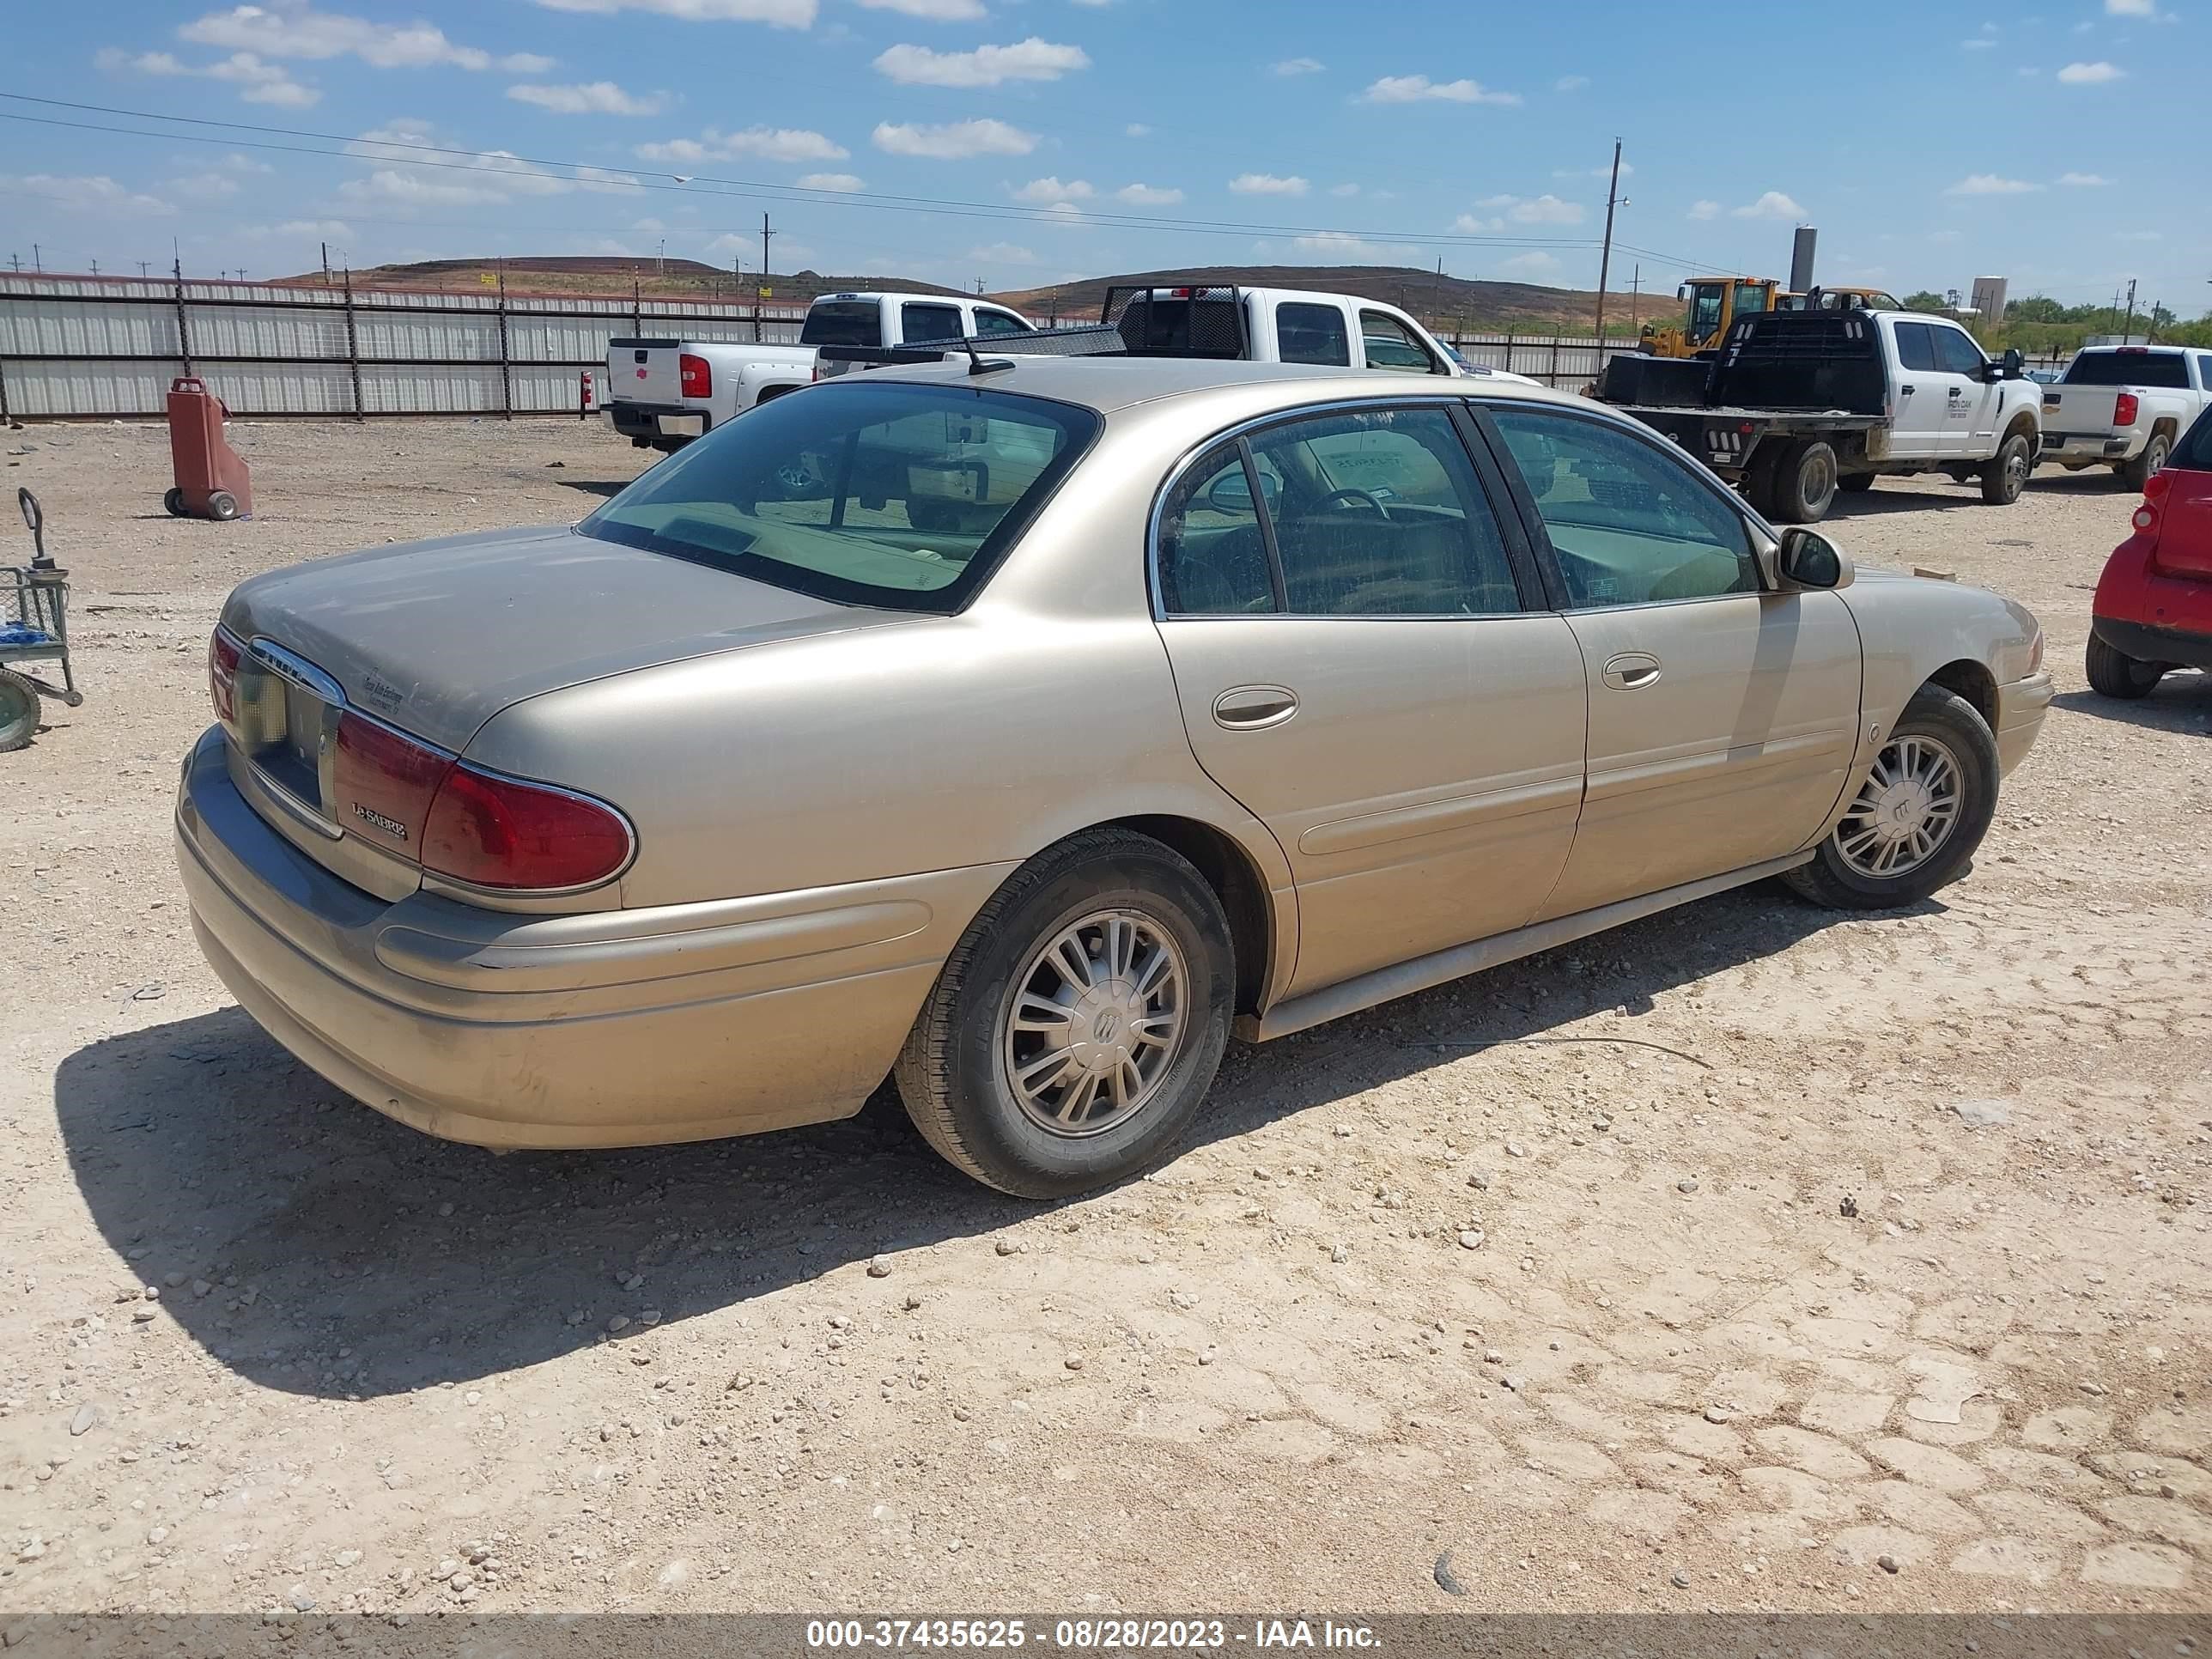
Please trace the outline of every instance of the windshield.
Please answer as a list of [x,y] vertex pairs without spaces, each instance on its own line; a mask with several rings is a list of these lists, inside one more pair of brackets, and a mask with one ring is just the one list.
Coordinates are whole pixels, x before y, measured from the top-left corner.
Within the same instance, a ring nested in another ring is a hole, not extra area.
[[764,404],[653,467],[578,526],[581,533],[720,567],[762,581],[841,601],[934,613],[957,611],[979,586],[1079,455],[1101,423],[1091,410],[963,386],[890,383],[870,377],[827,384]]
[[2187,389],[2189,385],[2184,356],[2177,351],[2115,350],[2080,353],[2068,368],[2062,383],[2071,386],[2142,386],[2157,388]]
[[877,347],[881,344],[880,306],[875,301],[817,302],[810,308],[801,329],[800,344]]

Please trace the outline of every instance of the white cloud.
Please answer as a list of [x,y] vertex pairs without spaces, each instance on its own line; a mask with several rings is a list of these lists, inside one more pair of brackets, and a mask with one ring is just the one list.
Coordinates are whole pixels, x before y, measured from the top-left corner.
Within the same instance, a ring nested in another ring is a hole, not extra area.
[[1037,256],[1031,251],[1019,245],[999,242],[969,249],[964,257],[969,260],[983,264],[1029,265],[1037,264]]
[[1969,175],[1947,189],[1945,194],[1957,196],[2014,195],[2039,191],[2045,187],[2040,184],[1987,173]]
[[1124,129],[1125,136],[1131,138],[1142,138],[1151,136],[1152,130],[1149,125],[1140,123],[1130,123]]
[[1722,210],[1721,204],[1710,199],[1702,199],[1693,203],[1686,216],[1693,221],[1708,222],[1718,217]]
[[1994,39],[1985,36],[1966,39],[1960,42],[1961,48],[1968,50],[1982,50],[1992,48],[1997,44]]
[[1275,62],[1271,65],[1272,72],[1279,76],[1297,76],[1322,71],[1325,66],[1321,61],[1310,57],[1297,57]]
[[638,145],[634,151],[641,160],[690,163],[751,156],[774,161],[792,163],[842,161],[850,152],[813,130],[755,127],[727,134],[708,128],[696,139],[682,138]]
[[2078,62],[2069,64],[2058,71],[2057,79],[2063,84],[2100,84],[2124,78],[2125,72],[2110,63],[2100,60],[2094,62]]
[[1548,192],[1533,199],[1510,195],[1498,195],[1482,199],[1476,204],[1480,207],[1505,210],[1507,216],[1518,224],[1572,225],[1583,222],[1585,211],[1580,205],[1565,201]]
[[1050,43],[1035,35],[1012,46],[985,45],[969,52],[939,52],[913,44],[895,45],[873,60],[877,70],[896,83],[962,88],[995,86],[1009,81],[1048,82],[1090,66],[1090,57],[1079,46]]
[[662,94],[632,94],[612,82],[602,81],[589,83],[562,85],[517,85],[507,88],[507,97],[561,114],[611,114],[623,116],[648,116],[659,113],[667,101]]
[[1560,93],[1571,93],[1585,88],[1590,84],[1589,76],[1577,74],[1562,76],[1554,82],[1554,90]]
[[1185,199],[1183,191],[1170,187],[1155,187],[1141,183],[1132,183],[1115,191],[1116,198],[1125,203],[1139,206],[1164,206],[1180,204]]
[[860,177],[848,173],[810,173],[801,176],[797,181],[799,187],[805,189],[844,193],[859,192],[864,188],[864,182]]
[[162,186],[169,194],[196,202],[215,202],[237,196],[242,188],[236,178],[220,171],[205,171],[170,179]]
[[[525,197],[545,198],[576,191],[617,193],[636,190],[639,181],[631,175],[591,166],[578,166],[568,173],[554,172],[503,150],[486,150],[449,156],[450,166],[416,171],[397,167],[380,167],[337,186],[337,194],[349,203],[445,206],[499,204]],[[437,143],[433,128],[420,121],[403,120],[362,133],[345,145],[345,153],[362,159],[404,163],[416,161],[422,149]]]
[[635,9],[689,21],[749,21],[801,29],[811,27],[817,15],[817,0],[538,0],[538,3],[550,9],[606,15]]
[[963,159],[981,155],[1026,155],[1034,150],[1038,141],[1033,134],[990,118],[937,125],[882,123],[874,129],[872,139],[877,148],[887,153],[933,159]]
[[1556,274],[1561,268],[1560,261],[1553,254],[1540,251],[1532,251],[1503,260],[1497,268],[1500,272],[1525,280],[1532,280]]
[[58,175],[40,173],[26,175],[0,175],[1,187],[52,200],[66,210],[89,212],[107,212],[165,216],[176,212],[174,205],[156,197],[131,191],[107,175]]
[[1456,217],[1452,227],[1454,233],[1461,234],[1489,234],[1502,231],[1506,228],[1506,222],[1501,217],[1484,219],[1470,214],[1462,213]]
[[1407,252],[1401,248],[1387,249],[1368,242],[1351,234],[1339,231],[1322,231],[1294,238],[1294,246],[1302,251],[1328,253],[1341,258],[1373,259],[1387,255],[1395,260],[1402,260]]
[[1359,196],[1363,186],[1356,183],[1342,183],[1330,187],[1329,195],[1337,198],[1351,198]]
[[296,219],[285,222],[274,228],[274,234],[281,236],[345,240],[356,235],[353,227],[344,222],[333,219]]
[[2112,181],[2106,177],[2094,173],[2078,172],[2069,172],[2061,174],[2056,182],[2061,185],[2078,187],[2095,187],[2109,185]]
[[2154,0],[2105,0],[2105,11],[2109,15],[2118,16],[2149,18],[2157,15]]
[[1272,195],[1302,197],[1308,193],[1309,181],[1299,176],[1283,177],[1271,174],[1247,173],[1231,179],[1228,187],[1232,192],[1248,195]]
[[1046,204],[1090,199],[1096,192],[1090,182],[1079,179],[1063,181],[1054,175],[1031,180],[1019,187],[1011,187],[1009,192],[1017,201]]
[[378,69],[453,66],[475,71],[500,67],[516,73],[539,73],[550,62],[530,53],[502,59],[480,48],[458,45],[427,21],[391,25],[337,13],[319,12],[307,3],[280,3],[266,6],[243,4],[204,15],[178,28],[179,38],[199,44],[274,58],[323,61],[351,55]]
[[1730,210],[1735,217],[1752,219],[1768,219],[1796,222],[1806,218],[1806,210],[1792,198],[1778,191],[1767,191],[1753,202]]
[[1370,84],[1362,95],[1362,101],[1376,103],[1401,103],[1434,100],[1513,106],[1522,103],[1520,94],[1486,89],[1475,81],[1463,78],[1446,82],[1433,82],[1426,75],[1382,77]]
[[913,17],[938,21],[960,21],[981,20],[987,15],[986,7],[977,0],[859,0],[863,8],[893,11]]
[[295,81],[288,71],[251,52],[234,52],[229,57],[203,64],[190,64],[163,51],[131,55],[109,47],[94,55],[97,66],[106,71],[130,70],[146,75],[213,79],[239,86],[242,100],[284,107],[307,107],[319,101],[319,90]]

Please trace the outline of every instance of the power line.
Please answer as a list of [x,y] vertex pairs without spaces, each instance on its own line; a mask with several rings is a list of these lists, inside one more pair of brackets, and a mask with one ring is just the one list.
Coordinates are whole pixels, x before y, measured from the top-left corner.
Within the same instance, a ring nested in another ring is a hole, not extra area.
[[[1328,235],[1396,246],[1451,246],[1579,250],[1596,248],[1596,239],[1482,234],[1450,232],[1349,230],[1337,227],[1183,218],[1083,210],[1078,220],[1044,209],[879,192],[848,192],[706,174],[691,175],[684,184],[659,184],[588,163],[501,152],[496,164],[483,160],[491,151],[399,140],[367,139],[306,130],[188,117],[1,92],[9,100],[134,119],[310,139],[343,147],[336,150],[252,140],[143,130],[0,111],[0,119],[131,137],[500,175],[543,177],[520,172],[521,167],[559,167],[594,175],[562,180],[616,193],[635,191],[696,197],[755,193],[779,201],[917,214],[1062,225],[1078,222],[1115,228],[1277,239]],[[1698,261],[1650,249],[1636,249],[1656,259],[1688,267]],[[435,155],[475,158],[459,161],[428,159]]]

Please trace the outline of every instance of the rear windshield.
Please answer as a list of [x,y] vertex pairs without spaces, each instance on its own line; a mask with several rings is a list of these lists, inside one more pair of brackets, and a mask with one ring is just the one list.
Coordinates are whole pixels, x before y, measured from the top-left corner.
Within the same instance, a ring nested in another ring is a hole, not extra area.
[[2187,389],[2189,386],[2185,359],[2180,352],[2117,351],[2082,352],[2073,360],[2063,377],[2063,384],[2096,386],[2140,386],[2160,388]]
[[802,328],[799,343],[814,346],[857,346],[875,347],[882,345],[880,306],[874,301],[817,303],[810,308]]
[[868,375],[823,384],[763,404],[657,465],[578,526],[583,533],[719,567],[767,583],[848,603],[931,612],[957,611],[980,586],[1085,447],[1101,423],[1091,410],[965,386],[900,384]]

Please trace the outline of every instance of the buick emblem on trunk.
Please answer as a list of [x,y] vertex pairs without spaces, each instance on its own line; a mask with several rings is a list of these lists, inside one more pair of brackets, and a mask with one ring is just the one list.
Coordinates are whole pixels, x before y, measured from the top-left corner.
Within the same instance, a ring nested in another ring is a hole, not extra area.
[[408,839],[408,830],[404,824],[364,805],[356,801],[352,807],[357,817],[384,832],[403,841]]

